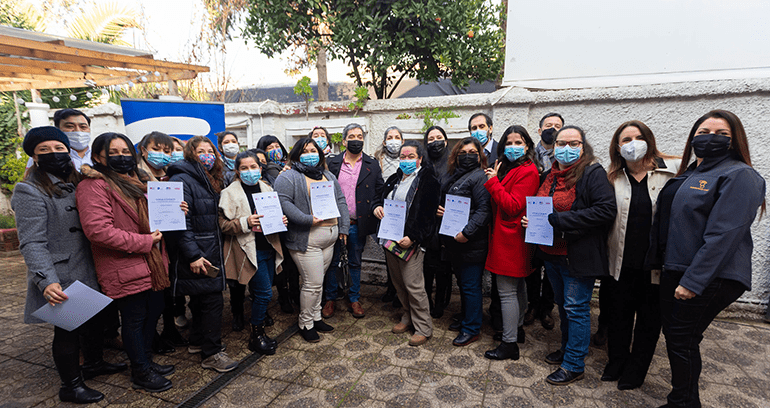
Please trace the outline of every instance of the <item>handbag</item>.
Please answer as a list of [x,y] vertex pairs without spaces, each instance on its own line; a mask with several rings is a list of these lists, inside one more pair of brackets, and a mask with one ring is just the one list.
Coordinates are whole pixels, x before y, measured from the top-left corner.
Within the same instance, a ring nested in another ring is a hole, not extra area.
[[387,240],[383,245],[384,248],[400,259],[404,260],[407,263],[415,252],[417,245],[413,245],[406,249],[399,246],[396,242],[391,240]]
[[340,291],[340,293],[346,293],[352,285],[352,281],[349,268],[348,253],[347,247],[344,243],[340,241],[340,253],[337,271],[337,278],[338,288]]

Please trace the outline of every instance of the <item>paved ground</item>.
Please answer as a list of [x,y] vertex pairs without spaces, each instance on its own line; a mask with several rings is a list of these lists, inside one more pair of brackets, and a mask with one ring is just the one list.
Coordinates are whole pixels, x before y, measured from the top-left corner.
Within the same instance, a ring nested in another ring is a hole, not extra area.
[[[528,327],[521,360],[500,362],[483,359],[483,351],[494,347],[487,321],[481,341],[464,348],[452,347],[451,342],[456,333],[447,331],[451,314],[459,308],[459,299],[455,293],[450,309],[442,319],[436,320],[434,337],[424,346],[416,348],[407,346],[408,334],[395,335],[389,331],[401,312],[378,301],[383,287],[364,285],[363,303],[368,312],[366,318],[354,319],[343,310],[327,321],[337,329],[317,344],[307,344],[297,334],[282,342],[276,355],[255,359],[246,347],[247,333],[230,332],[230,315],[224,316],[225,339],[230,357],[253,363],[202,405],[208,407],[268,406],[275,407],[384,407],[397,406],[420,407],[657,407],[665,402],[670,375],[662,337],[647,380],[642,389],[619,392],[612,383],[598,381],[607,356],[604,349],[591,347],[587,362],[586,378],[570,386],[554,388],[543,380],[555,368],[543,362],[543,356],[559,346],[559,330],[546,331],[537,324]],[[57,395],[59,383],[50,355],[53,329],[49,326],[22,324],[22,316],[26,285],[26,269],[20,256],[0,259],[0,292],[4,300],[0,306],[0,408],[60,406]],[[702,345],[704,367],[701,383],[702,402],[708,407],[770,407],[770,389],[766,386],[770,373],[770,325],[744,318],[740,320],[728,317],[712,324]],[[158,395],[131,390],[127,372],[90,380],[88,385],[107,394],[99,406],[122,407],[167,407],[182,404],[219,376],[213,371],[200,369],[198,356],[189,355],[184,348],[166,356],[158,356],[156,360],[165,364],[176,364],[177,372],[170,377],[175,387]],[[270,310],[277,322],[268,332],[276,337],[296,323],[296,316],[282,315],[273,301]],[[106,357],[111,361],[126,361],[125,353],[109,350]]]

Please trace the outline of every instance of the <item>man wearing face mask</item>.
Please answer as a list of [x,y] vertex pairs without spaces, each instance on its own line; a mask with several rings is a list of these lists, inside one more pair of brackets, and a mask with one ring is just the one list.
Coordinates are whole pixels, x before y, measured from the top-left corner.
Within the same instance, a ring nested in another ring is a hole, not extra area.
[[[55,111],[54,118],[54,126],[58,128],[67,135],[71,146],[70,154],[74,166],[79,172],[81,166],[85,164],[92,166],[90,143],[91,142],[90,133],[91,132],[90,125],[91,121],[89,117],[79,110],[70,108]],[[26,165],[27,170],[34,163],[30,157]]]
[[336,176],[346,199],[350,218],[350,227],[347,242],[338,241],[335,248],[334,257],[325,278],[324,293],[325,303],[321,314],[325,318],[333,317],[338,292],[337,274],[341,248],[340,245],[346,245],[347,249],[351,284],[348,291],[349,309],[355,318],[364,317],[365,313],[359,301],[360,291],[361,259],[367,236],[377,231],[377,219],[374,218],[372,204],[381,196],[384,183],[379,162],[363,152],[365,132],[360,124],[352,123],[343,128],[343,139],[344,153],[332,157],[327,160],[329,171]]
[[564,119],[559,113],[551,112],[543,116],[539,123],[538,133],[540,136],[541,140],[537,145],[535,149],[539,160],[543,166],[543,171],[546,171],[550,169],[555,159],[554,156],[553,146],[555,135],[564,125]]
[[468,128],[471,136],[478,140],[482,146],[487,159],[488,166],[490,167],[494,166],[495,161],[497,158],[497,143],[492,136],[492,118],[483,113],[476,113],[470,117]]

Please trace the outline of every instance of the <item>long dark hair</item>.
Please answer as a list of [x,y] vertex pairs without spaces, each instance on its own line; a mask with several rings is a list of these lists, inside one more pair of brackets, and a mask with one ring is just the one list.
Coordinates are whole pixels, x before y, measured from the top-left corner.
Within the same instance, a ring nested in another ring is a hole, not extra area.
[[657,158],[674,158],[674,156],[664,154],[658,150],[653,132],[643,122],[636,120],[631,120],[620,125],[615,132],[610,142],[609,149],[609,154],[611,161],[608,173],[608,178],[611,183],[615,181],[624,167],[625,160],[620,153],[620,135],[627,127],[635,127],[640,131],[642,138],[647,144],[648,147],[647,152],[641,160],[647,165],[651,165],[653,169],[657,167]]
[[[133,170],[128,173],[129,176],[133,174],[137,176],[140,181],[145,183],[150,177],[143,171],[136,167],[139,157],[130,139],[126,136],[122,134],[113,132],[108,132],[100,135],[95,139],[92,145],[92,156],[99,157],[104,154],[105,161],[109,156],[109,150],[111,142],[116,139],[120,139],[124,141],[128,147],[135,164]],[[145,196],[145,190],[134,184],[128,182],[120,176],[122,175],[111,169],[108,165],[102,164],[94,160],[94,164],[93,169],[101,173],[110,184],[116,186],[124,196],[135,200]]]
[[[501,182],[510,170],[522,164],[528,160],[533,162],[536,166],[538,173],[542,172],[543,167],[538,158],[533,140],[524,127],[519,125],[511,125],[503,133],[497,145],[497,156],[501,163],[500,169],[498,171],[498,178]],[[504,154],[508,136],[514,133],[519,134],[525,143],[528,152],[514,162],[510,162]]]
[[319,161],[318,166],[326,170],[325,156],[322,150],[312,138],[300,138],[295,144],[292,148],[288,158],[291,163],[300,163],[300,157],[303,153],[304,150],[307,145],[312,144],[316,149],[319,155]]
[[[208,138],[204,136],[195,136],[188,140],[185,146],[184,155],[186,161],[193,163],[198,163],[203,169],[216,193],[221,193],[223,176],[223,164],[215,144]],[[216,158],[215,162],[211,170],[206,171],[198,156],[195,152],[197,148],[201,143],[207,143],[211,146]]]
[[49,197],[61,197],[65,194],[63,190],[67,190],[68,194],[72,192],[70,188],[66,187],[63,183],[70,183],[76,186],[81,181],[82,177],[72,164],[70,171],[62,182],[53,183],[49,178],[48,173],[38,167],[36,163],[34,163],[27,172],[24,180],[36,186],[44,192]]
[[572,129],[578,131],[581,137],[582,143],[582,155],[571,172],[565,176],[566,187],[569,188],[573,187],[582,177],[587,167],[597,161],[594,154],[593,149],[586,139],[584,131],[579,126],[570,125],[561,128],[555,135],[554,142],[557,140],[559,135],[566,130]]
[[448,173],[450,175],[454,173],[457,165],[457,158],[461,149],[465,146],[471,144],[477,149],[479,157],[479,168],[484,170],[487,166],[487,159],[480,142],[476,138],[470,137],[466,137],[459,141],[452,149],[449,155],[447,163]]

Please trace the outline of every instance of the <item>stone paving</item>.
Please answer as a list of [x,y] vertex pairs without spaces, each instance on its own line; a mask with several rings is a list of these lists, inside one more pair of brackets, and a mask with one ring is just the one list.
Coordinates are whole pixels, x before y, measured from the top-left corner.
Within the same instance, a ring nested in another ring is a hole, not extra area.
[[[456,333],[447,330],[453,313],[459,309],[459,296],[454,294],[452,303],[443,318],[435,320],[434,336],[422,347],[407,346],[409,334],[391,334],[390,329],[397,321],[401,311],[379,301],[384,288],[364,284],[362,301],[368,316],[355,320],[339,301],[336,316],[326,320],[337,329],[325,335],[320,343],[308,344],[296,334],[280,344],[276,355],[262,357],[204,403],[204,407],[389,407],[393,406],[424,407],[656,407],[664,403],[669,387],[670,372],[662,336],[645,385],[637,390],[619,392],[614,384],[599,381],[606,358],[606,349],[592,346],[588,355],[585,379],[564,387],[552,387],[543,379],[556,368],[545,363],[542,357],[559,346],[559,328],[547,332],[537,323],[526,328],[526,343],[521,346],[521,358],[517,361],[491,361],[483,358],[484,351],[494,347],[486,315],[481,340],[463,348],[450,345]],[[26,284],[26,270],[21,255],[0,259],[0,292],[5,300],[0,306],[0,408],[66,406],[58,401],[59,381],[51,359],[52,327],[43,325],[24,325],[22,321]],[[739,319],[723,316],[707,330],[701,347],[704,363],[701,385],[701,397],[704,407],[770,407],[770,396],[767,381],[770,376],[770,326],[761,322],[759,316]],[[88,381],[89,386],[104,392],[106,397],[98,406],[121,407],[167,407],[179,405],[219,376],[216,372],[200,369],[199,359],[182,348],[171,354],[155,357],[157,362],[176,365],[177,372],[169,377],[175,385],[171,390],[156,394],[133,391],[127,372]],[[229,311],[224,316],[224,338],[229,356],[241,360],[252,355],[246,347],[248,332],[231,332]],[[269,309],[277,323],[267,331],[272,336],[277,336],[296,323],[296,316],[282,314],[273,300]],[[105,358],[110,361],[128,361],[123,352],[108,350]],[[594,328],[598,310],[593,308]]]

